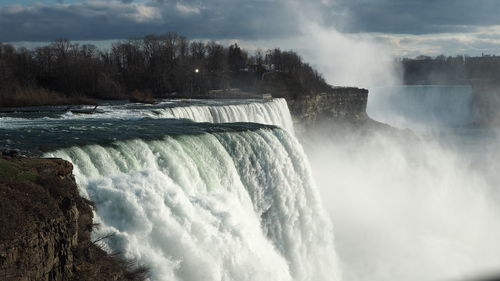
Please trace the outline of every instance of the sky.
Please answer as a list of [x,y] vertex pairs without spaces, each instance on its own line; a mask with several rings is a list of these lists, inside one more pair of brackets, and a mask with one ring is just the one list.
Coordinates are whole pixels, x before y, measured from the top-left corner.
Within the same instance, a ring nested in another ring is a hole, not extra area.
[[301,40],[311,30],[303,27],[306,23],[313,22],[315,26],[327,31],[333,30],[349,37],[372,41],[385,46],[393,56],[410,57],[419,55],[500,54],[500,0],[494,0],[40,0],[36,1],[22,0],[0,0],[0,42],[21,42],[26,45],[62,38],[100,42],[174,31],[193,39],[211,39],[231,42],[236,41],[251,47],[273,47],[277,44],[288,46],[301,46],[289,42]]

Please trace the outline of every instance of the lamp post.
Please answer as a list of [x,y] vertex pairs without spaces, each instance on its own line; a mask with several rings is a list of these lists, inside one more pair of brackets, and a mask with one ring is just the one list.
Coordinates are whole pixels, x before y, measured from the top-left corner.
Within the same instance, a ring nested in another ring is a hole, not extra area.
[[196,68],[193,73],[193,78],[195,85],[194,90],[193,88],[193,93],[195,90],[196,88],[196,93],[199,94],[199,79],[198,75],[200,71],[198,68]]
[[194,93],[195,86],[197,86],[197,74],[199,73],[199,69],[197,68],[192,72],[191,87],[191,94],[195,94]]

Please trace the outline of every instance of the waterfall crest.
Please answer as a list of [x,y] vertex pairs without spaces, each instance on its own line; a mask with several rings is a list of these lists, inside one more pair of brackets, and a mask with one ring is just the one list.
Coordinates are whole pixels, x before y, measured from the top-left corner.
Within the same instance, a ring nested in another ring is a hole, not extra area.
[[285,129],[293,134],[293,124],[290,112],[285,99],[279,98],[267,101],[251,100],[225,101],[201,100],[196,100],[176,101],[168,100],[156,105],[139,105],[135,104],[101,105],[94,114],[75,114],[70,111],[65,113],[45,112],[46,108],[40,107],[39,112],[21,113],[16,114],[8,113],[0,113],[0,129],[15,129],[31,127],[38,125],[43,126],[49,125],[55,121],[59,121],[76,122],[85,120],[89,121],[108,120],[121,120],[134,121],[146,119],[187,119],[197,122],[220,123],[248,122],[269,125],[274,125]]
[[192,120],[196,122],[223,123],[244,122],[250,122],[271,125],[275,125],[283,128],[293,133],[293,124],[289,110],[285,99],[279,98],[266,102],[258,102],[229,105],[199,105],[175,107],[169,107],[155,111],[156,117],[167,118],[183,118]]

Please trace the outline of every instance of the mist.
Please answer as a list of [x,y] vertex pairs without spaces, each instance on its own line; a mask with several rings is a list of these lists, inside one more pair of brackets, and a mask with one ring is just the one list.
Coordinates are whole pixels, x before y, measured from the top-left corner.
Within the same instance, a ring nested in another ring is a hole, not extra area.
[[[349,71],[340,75],[344,81],[355,81],[370,88],[368,114],[375,119],[391,125],[394,129],[380,131],[372,128],[362,133],[352,128],[319,128],[317,136],[307,136],[303,140],[324,204],[333,222],[336,248],[341,262],[344,280],[355,281],[415,280],[474,280],[485,277],[500,275],[500,223],[498,219],[500,195],[497,189],[500,183],[497,172],[500,168],[498,130],[493,128],[472,128],[471,98],[466,89],[452,89],[447,92],[438,89],[422,94],[412,96],[402,88],[394,87],[399,81],[394,66],[384,58],[376,67],[360,68],[359,76]],[[370,49],[370,42],[365,42],[366,49]],[[374,51],[384,51],[376,46]],[[346,55],[345,62],[350,61],[350,57]],[[367,51],[364,56],[373,56]],[[318,34],[325,34],[321,29]]]
[[335,4],[335,0],[310,1],[298,0],[280,0],[286,8],[275,12],[281,17],[285,16],[290,22],[287,26],[298,28],[290,35],[282,37],[276,36],[271,39],[244,39],[228,41],[228,43],[237,42],[248,50],[279,48],[287,50],[292,50],[298,53],[308,62],[323,75],[326,81],[335,86],[352,86],[366,88],[378,87],[382,85],[397,85],[402,83],[399,68],[393,55],[393,51],[387,41],[381,41],[375,36],[365,33],[342,33],[339,27],[350,22],[350,15],[340,9],[332,8]]
[[[303,1],[291,1],[291,5],[295,5],[296,18],[300,23],[302,37],[293,44],[292,48],[302,51],[303,56],[314,65],[330,84],[338,86],[352,86],[370,88],[382,85],[393,85],[400,84],[401,79],[390,47],[382,42],[378,42],[368,34],[356,33],[343,33],[338,29],[351,22],[349,13],[339,8],[334,14],[324,13],[324,8],[334,6],[336,1],[321,1],[321,5],[305,5]],[[331,18],[338,19],[332,21]]]
[[332,218],[336,239],[336,247],[343,265],[344,280],[460,280],[495,273],[500,269],[500,243],[497,238],[500,234],[500,223],[497,218],[499,197],[494,187],[498,182],[494,172],[500,165],[494,157],[481,159],[481,164],[465,156],[453,148],[446,147],[432,139],[415,138],[383,133],[376,133],[369,136],[349,136],[338,139],[316,137],[310,143],[305,145],[324,203]]
[[[303,142],[325,205],[333,222],[336,248],[341,262],[344,280],[354,281],[411,280],[474,280],[500,274],[500,240],[500,222],[497,217],[500,210],[500,185],[499,130],[495,128],[475,128],[469,126],[470,110],[459,105],[467,103],[469,95],[448,93],[449,98],[444,98],[441,92],[438,99],[426,99],[422,96],[412,96],[401,87],[389,95],[400,95],[400,100],[408,99],[406,106],[423,111],[419,118],[415,112],[400,110],[401,104],[391,103],[381,106],[384,100],[374,103],[369,102],[368,112],[395,127],[359,129],[348,127],[331,128],[331,124],[319,129],[316,135],[303,137]],[[447,107],[455,110],[454,114],[440,114],[445,108],[431,105],[445,102]],[[436,94],[434,88],[428,95]]]
[[308,50],[302,55],[314,65],[330,84],[338,86],[355,86],[370,89],[377,86],[384,85],[395,85],[400,84],[400,79],[398,75],[396,63],[389,50],[385,45],[376,42],[364,35],[349,35],[343,34],[332,28],[326,28],[314,23],[306,24],[305,31],[306,36],[303,45]]
[[[344,281],[430,280],[471,280],[500,274],[500,223],[498,219],[500,195],[497,189],[500,183],[497,173],[500,167],[498,130],[466,127],[471,123],[471,99],[464,89],[453,89],[447,94],[428,93],[429,98],[420,100],[418,96],[411,98],[395,86],[402,84],[400,71],[389,47],[365,35],[355,34],[344,34],[320,23],[320,12],[313,9],[298,15],[304,34],[297,42],[289,42],[289,46],[295,49],[323,73],[327,81],[334,85],[363,87],[370,90],[368,115],[395,127],[382,131],[371,128],[362,133],[352,128],[331,128],[331,124],[324,128],[319,128],[316,136],[300,136],[307,154],[325,206],[333,222],[336,248],[341,262]],[[407,103],[405,109],[400,102],[390,103],[396,97]],[[417,109],[410,116],[409,108]]]

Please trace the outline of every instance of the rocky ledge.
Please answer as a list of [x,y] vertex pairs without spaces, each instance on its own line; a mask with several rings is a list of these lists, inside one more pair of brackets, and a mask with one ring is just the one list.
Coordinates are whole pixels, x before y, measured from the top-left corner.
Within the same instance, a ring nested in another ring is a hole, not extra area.
[[310,129],[315,128],[317,124],[326,122],[341,123],[363,124],[370,121],[366,113],[368,98],[368,90],[354,87],[337,87],[329,86],[317,87],[309,89],[303,86],[303,84],[289,74],[281,72],[271,72],[263,75],[261,84],[261,91],[271,93],[273,97],[286,99],[294,121]]
[[318,122],[323,120],[340,121],[363,121],[368,118],[366,112],[368,97],[368,90],[349,87],[337,87],[329,91],[314,95],[302,96],[288,100],[289,107],[293,117],[302,123],[308,126],[313,126]]
[[138,268],[114,255],[109,255],[91,240],[93,212],[91,203],[79,195],[76,183],[72,174],[72,164],[60,159],[42,159],[10,157],[0,154],[0,280],[38,281],[87,280],[97,281],[124,280],[145,280],[147,271],[142,268]]

